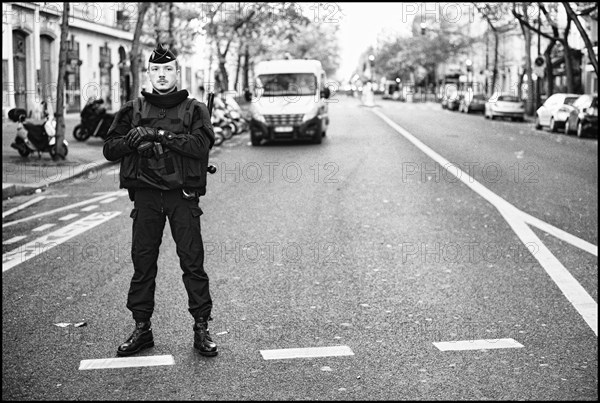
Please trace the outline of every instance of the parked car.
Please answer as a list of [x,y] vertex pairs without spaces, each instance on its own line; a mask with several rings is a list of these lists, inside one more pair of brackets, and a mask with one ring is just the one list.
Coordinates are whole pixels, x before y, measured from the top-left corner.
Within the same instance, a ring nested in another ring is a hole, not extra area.
[[525,106],[523,101],[518,97],[508,93],[495,93],[486,101],[484,108],[484,118],[489,118],[493,120],[497,117],[508,117],[512,120],[525,121]]
[[537,109],[536,113],[535,128],[539,130],[546,126],[548,127],[551,132],[555,132],[559,128],[563,127],[568,117],[568,109],[562,108],[565,105],[572,105],[579,96],[578,94],[564,93],[557,93],[552,95]]
[[565,134],[569,134],[574,131],[575,131],[578,137],[583,137],[584,135],[594,133],[597,137],[598,125],[598,104],[597,95],[584,94],[580,96],[572,105],[564,109],[568,109],[568,117],[565,123]]
[[479,112],[484,112],[486,99],[484,94],[476,94],[472,95],[467,95],[463,97],[459,106],[459,111],[464,113]]

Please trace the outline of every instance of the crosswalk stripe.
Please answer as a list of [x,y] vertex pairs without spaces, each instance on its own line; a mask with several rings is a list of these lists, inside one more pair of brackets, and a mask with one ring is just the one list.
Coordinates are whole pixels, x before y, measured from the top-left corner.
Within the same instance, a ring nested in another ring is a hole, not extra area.
[[82,360],[80,363],[79,370],[106,369],[153,366],[168,365],[174,365],[174,359],[172,355],[163,355],[161,356],[124,357],[120,358],[96,359]]
[[286,359],[297,358],[310,358],[317,357],[340,356],[345,356],[354,355],[349,346],[331,346],[327,347],[296,348],[287,349],[267,350],[259,350],[264,360]]
[[441,351],[459,351],[470,350],[493,349],[516,348],[522,348],[524,346],[511,338],[505,338],[501,339],[493,339],[471,340],[440,342],[434,342],[433,344]]

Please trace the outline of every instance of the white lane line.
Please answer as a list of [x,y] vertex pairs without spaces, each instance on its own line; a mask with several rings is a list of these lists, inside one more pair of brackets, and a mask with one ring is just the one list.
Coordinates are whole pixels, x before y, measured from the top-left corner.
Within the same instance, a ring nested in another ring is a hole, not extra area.
[[21,210],[46,198],[46,196],[39,196],[26,202],[18,206],[7,211],[2,213],[2,218],[4,218]]
[[75,208],[97,202],[98,201],[111,196],[122,196],[127,194],[120,190],[111,193],[96,197],[91,199],[65,206],[52,210],[41,213],[21,219],[1,224],[3,228],[10,226],[26,221],[39,218],[48,215],[56,213],[62,211]]
[[536,227],[539,229],[552,235],[595,256],[598,256],[598,247],[567,232],[543,221],[524,212],[520,211],[521,219],[527,223]]
[[47,223],[33,229],[32,228],[32,232],[40,232],[52,227],[56,225],[55,223]]
[[73,214],[69,214],[58,219],[61,221],[66,221],[76,217],[80,214],[77,213],[71,213]]
[[[450,173],[490,203],[501,213],[518,237],[528,246],[539,246],[538,251],[532,254],[579,313],[597,336],[597,304],[594,300],[550,251],[544,245],[527,224],[527,222],[538,224],[542,221],[534,219],[511,204],[488,189],[454,164],[451,163],[406,130],[398,125],[382,113],[376,110],[371,110],[395,130]],[[559,237],[565,241],[574,241],[570,238],[564,239]],[[554,231],[554,235],[562,235]]]
[[568,300],[582,317],[595,334],[598,335],[598,322],[597,303],[586,291],[581,285],[543,243],[528,225],[518,217],[518,212],[513,210],[500,210],[500,212],[516,234],[526,246],[535,246],[537,250],[532,254],[537,260]]
[[81,209],[81,211],[84,211],[85,212],[93,210],[99,207],[98,205],[92,205]]
[[111,212],[94,213],[57,230],[34,240],[2,255],[2,273],[30,259],[35,257],[60,244],[80,234],[121,214],[121,211]]
[[264,360],[286,359],[297,358],[310,358],[317,357],[340,356],[349,356],[354,354],[349,346],[333,346],[329,347],[296,348],[287,349],[267,350],[259,350]]
[[172,355],[163,355],[161,356],[124,357],[122,358],[96,359],[84,360],[80,362],[79,370],[107,369],[154,366],[169,365],[174,365],[174,359]]
[[117,198],[116,197],[112,197],[101,201],[100,203],[104,204],[105,203],[109,203],[115,200],[117,200]]
[[511,338],[505,338],[503,339],[492,339],[470,340],[440,342],[433,342],[434,346],[438,348],[441,351],[460,351],[469,350],[494,349],[517,348],[522,348],[524,346]]
[[16,236],[8,240],[4,241],[3,240],[3,244],[7,245],[15,243],[27,237],[28,236]]
[[562,240],[569,243],[597,256],[597,246],[592,244],[542,221],[526,213],[521,211],[504,199],[494,193],[473,178],[456,165],[450,162],[432,149],[423,143],[406,130],[398,125],[382,113],[377,110],[371,110],[377,115],[383,119],[389,125],[427,155],[434,160],[450,173],[497,208],[515,209],[525,221]]

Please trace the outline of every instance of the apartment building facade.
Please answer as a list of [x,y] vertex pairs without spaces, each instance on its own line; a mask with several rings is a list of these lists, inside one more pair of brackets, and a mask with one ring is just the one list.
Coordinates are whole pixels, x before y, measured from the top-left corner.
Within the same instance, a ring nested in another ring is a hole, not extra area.
[[[89,99],[102,98],[108,111],[117,111],[131,96],[130,52],[137,15],[136,3],[70,3],[65,82],[65,113],[79,113]],[[55,2],[11,2],[2,4],[3,12],[2,61],[3,96],[2,102],[3,116],[12,108],[20,107],[32,112],[39,111],[43,100],[51,99],[55,106],[56,100],[63,3]],[[180,87],[188,89],[192,96],[197,96],[199,87],[208,76],[206,72],[209,68],[205,42],[200,38],[197,42],[196,51],[189,55],[182,55],[178,58],[181,66]],[[147,61],[154,46],[147,43],[141,45],[141,89],[150,90],[150,84],[145,73]]]

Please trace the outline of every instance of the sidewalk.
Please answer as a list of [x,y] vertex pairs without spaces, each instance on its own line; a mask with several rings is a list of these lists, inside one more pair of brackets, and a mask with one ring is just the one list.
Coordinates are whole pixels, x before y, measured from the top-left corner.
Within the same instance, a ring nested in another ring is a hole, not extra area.
[[107,161],[102,154],[103,145],[103,139],[94,136],[84,142],[76,141],[72,135],[74,127],[80,122],[80,114],[66,114],[65,119],[65,137],[69,144],[66,159],[62,161],[53,161],[48,153],[43,153],[40,159],[36,153],[30,154],[27,158],[23,158],[10,145],[14,140],[16,133],[16,123],[6,120],[2,125],[2,200],[18,195],[34,193],[38,189],[42,190],[49,186],[103,167],[110,164],[117,164]]
[[[83,142],[77,141],[72,135],[74,127],[80,123],[80,114],[67,114],[65,118],[65,137],[68,143],[68,153],[64,161],[53,161],[48,153],[43,153],[40,159],[36,153],[30,154],[27,158],[23,158],[10,145],[14,140],[16,133],[16,124],[8,120],[2,124],[2,200],[15,196],[35,193],[39,188],[41,192],[49,186],[85,174],[99,170],[108,165],[114,165],[117,170],[119,162],[108,162],[103,155],[103,147],[104,141],[98,137],[91,137]],[[210,152],[211,156],[219,151],[219,147],[213,147]]]

